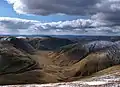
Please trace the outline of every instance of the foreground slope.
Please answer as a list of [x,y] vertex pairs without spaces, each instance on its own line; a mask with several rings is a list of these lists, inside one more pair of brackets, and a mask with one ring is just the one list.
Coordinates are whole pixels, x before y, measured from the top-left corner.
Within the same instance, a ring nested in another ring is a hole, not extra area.
[[96,73],[83,79],[76,79],[76,81],[69,82],[55,83],[41,84],[34,84],[28,85],[30,84],[24,85],[9,85],[12,87],[20,87],[22,86],[27,87],[31,86],[38,87],[119,87],[120,85],[120,69],[119,71],[120,65],[116,65],[118,66],[114,66],[109,68]]

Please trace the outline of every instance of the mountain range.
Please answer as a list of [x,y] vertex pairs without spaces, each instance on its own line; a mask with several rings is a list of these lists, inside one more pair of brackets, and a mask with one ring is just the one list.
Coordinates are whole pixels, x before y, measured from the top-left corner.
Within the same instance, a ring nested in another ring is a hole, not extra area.
[[[73,38],[61,38],[49,36],[39,37],[29,37],[23,38],[11,36],[1,36],[0,39],[0,83],[1,85],[10,84],[32,84],[39,83],[37,84],[46,83],[64,82],[75,81],[90,78],[94,76],[97,78],[97,76],[103,75],[108,73],[109,68],[114,67],[114,72],[119,73],[119,72],[116,67],[117,66],[118,67],[120,63],[120,42],[118,38],[110,37],[109,38],[105,36],[105,38],[101,37],[97,39],[95,40],[96,37],[89,39],[84,37],[78,38],[78,35],[73,41]],[[77,37],[77,42],[76,40]],[[103,72],[101,73],[98,72]]]

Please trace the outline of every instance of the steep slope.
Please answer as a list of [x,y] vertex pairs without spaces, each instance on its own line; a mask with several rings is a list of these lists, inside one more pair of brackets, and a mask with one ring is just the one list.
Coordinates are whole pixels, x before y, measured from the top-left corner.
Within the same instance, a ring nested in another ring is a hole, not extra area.
[[81,60],[91,53],[98,51],[99,51],[106,48],[111,46],[113,43],[114,42],[106,41],[91,41],[93,42],[89,42],[85,44],[81,44],[77,43],[75,44],[71,44],[63,47],[62,46],[60,50],[55,50],[57,51],[53,52],[50,54],[49,55],[53,60],[54,63],[61,66],[71,65]]
[[37,68],[37,62],[36,62],[27,55],[14,47],[10,44],[8,43],[1,43],[0,46],[0,75],[2,75],[12,73],[18,73],[27,71],[34,68]]
[[88,42],[86,45],[85,43],[83,47],[89,52],[89,53],[98,51],[107,47],[111,47],[109,46],[113,45],[113,42],[109,41],[91,41],[93,42]]
[[[106,48],[96,52],[90,54],[80,61],[72,66],[68,69],[66,70],[68,71],[65,71],[70,73],[68,74],[72,76],[73,74],[73,77],[78,77],[83,78],[84,76],[88,76],[94,73],[99,71],[110,67],[115,65],[119,65],[120,63],[120,42],[116,42],[118,43],[115,43],[109,47]],[[67,77],[67,74],[66,75]]]
[[[57,74],[57,69],[53,67],[53,70],[51,66],[51,68],[46,68],[51,65],[45,64],[47,59],[44,59],[46,57],[42,56],[44,57],[41,56],[41,51],[39,55],[39,53],[32,54],[32,55],[27,53],[20,49],[14,46],[14,44],[9,41],[7,37],[7,40],[0,41],[0,85],[6,85],[10,84],[8,85],[15,84],[29,84],[40,83],[38,84],[42,83],[57,82],[59,81],[59,74]],[[50,70],[53,72],[48,72],[48,70]],[[56,74],[51,73],[54,72],[55,72],[56,70]],[[43,58],[45,61],[42,61]],[[42,51],[42,55],[44,55],[43,53]],[[18,46],[17,43],[16,45]],[[49,61],[48,63],[50,64]]]
[[26,52],[31,54],[35,52],[35,49],[26,41],[22,39],[20,39],[13,37],[5,37],[7,38],[2,38],[1,41],[8,42],[12,44],[15,48],[20,49]]

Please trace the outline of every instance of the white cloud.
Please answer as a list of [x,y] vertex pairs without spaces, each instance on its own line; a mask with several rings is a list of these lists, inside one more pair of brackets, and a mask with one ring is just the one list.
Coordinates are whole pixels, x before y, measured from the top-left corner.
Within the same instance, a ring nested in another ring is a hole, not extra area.
[[4,17],[0,17],[0,32],[3,32],[0,34],[47,34],[45,35],[52,34],[60,34],[58,35],[67,34],[93,34],[91,35],[98,34],[116,34],[120,33],[120,26],[112,26],[112,23],[110,27],[109,28],[108,22],[102,22],[98,20],[99,21],[88,19],[80,19],[69,21],[50,22],[46,23],[40,22],[41,21],[30,20],[15,18]]

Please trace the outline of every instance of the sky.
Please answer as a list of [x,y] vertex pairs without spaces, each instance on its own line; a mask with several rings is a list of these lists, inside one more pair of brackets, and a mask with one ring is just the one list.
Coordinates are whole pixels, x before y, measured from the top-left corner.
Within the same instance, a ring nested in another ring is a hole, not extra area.
[[0,30],[1,34],[9,34],[28,35],[75,35],[120,35],[120,0],[0,0]]

